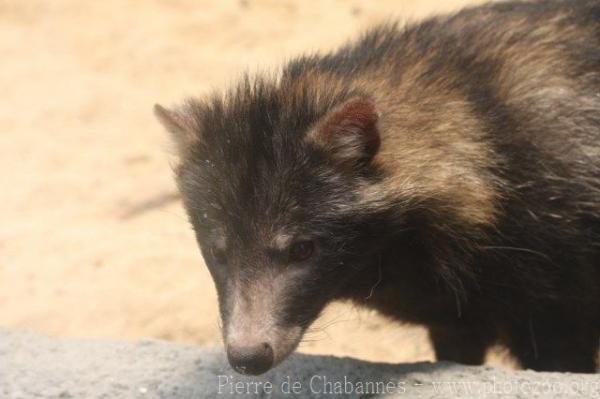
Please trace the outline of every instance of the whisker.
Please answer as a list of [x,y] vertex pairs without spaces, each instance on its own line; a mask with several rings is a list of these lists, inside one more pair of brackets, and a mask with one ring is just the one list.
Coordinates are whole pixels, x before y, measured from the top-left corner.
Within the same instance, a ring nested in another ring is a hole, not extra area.
[[510,250],[524,252],[540,256],[552,262],[552,258],[545,254],[541,252],[526,248],[517,247],[505,246],[484,246],[483,249],[500,250]]

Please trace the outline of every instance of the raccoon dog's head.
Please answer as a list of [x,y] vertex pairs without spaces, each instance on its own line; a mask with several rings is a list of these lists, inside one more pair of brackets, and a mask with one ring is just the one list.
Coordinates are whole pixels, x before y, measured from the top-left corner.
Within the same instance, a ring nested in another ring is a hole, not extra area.
[[262,374],[287,357],[298,345],[306,329],[328,302],[338,296],[345,283],[374,259],[373,238],[381,220],[365,209],[358,194],[381,174],[373,161],[380,144],[377,106],[369,97],[359,92],[316,90],[283,82],[267,83],[246,79],[238,88],[223,96],[214,96],[204,101],[191,100],[172,111],[155,105],[156,116],[171,133],[177,146],[180,161],[176,168],[176,178],[187,211],[205,260],[217,287],[225,342],[230,363],[239,373]]

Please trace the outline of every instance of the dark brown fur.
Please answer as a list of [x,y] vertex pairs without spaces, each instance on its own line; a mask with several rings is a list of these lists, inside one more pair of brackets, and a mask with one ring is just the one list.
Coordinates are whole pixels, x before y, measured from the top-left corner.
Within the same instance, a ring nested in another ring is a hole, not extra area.
[[[247,331],[260,331],[274,351],[274,364],[283,359],[300,340],[293,327],[303,332],[329,300],[348,299],[376,309],[393,318],[427,326],[438,358],[472,364],[482,363],[487,347],[498,342],[508,347],[524,367],[542,370],[594,372],[600,335],[600,0],[550,0],[486,5],[400,29],[393,25],[380,27],[332,54],[301,57],[286,64],[279,75],[244,80],[224,96],[215,95],[203,101],[191,100],[174,112],[157,106],[157,115],[174,134],[181,158],[176,174],[182,195],[218,290],[227,343],[236,306],[248,314],[264,305],[272,313],[268,326],[260,329],[245,319]],[[315,252],[310,259],[295,263],[286,252],[298,240],[314,242]]]

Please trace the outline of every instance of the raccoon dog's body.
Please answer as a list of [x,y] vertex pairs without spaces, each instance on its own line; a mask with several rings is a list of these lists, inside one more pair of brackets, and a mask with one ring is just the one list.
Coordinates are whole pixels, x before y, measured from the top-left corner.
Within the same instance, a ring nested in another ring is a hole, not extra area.
[[156,114],[174,135],[181,161],[176,170],[178,184],[208,266],[216,283],[230,363],[240,372],[263,373],[294,350],[306,328],[330,300],[350,299],[378,310],[392,318],[427,326],[438,359],[480,364],[488,347],[496,342],[505,345],[527,369],[594,372],[600,332],[600,0],[550,1],[523,3],[511,2],[481,6],[405,28],[385,25],[331,54],[300,57],[286,64],[277,75],[246,79],[226,94],[188,102],[172,112],[157,105]]

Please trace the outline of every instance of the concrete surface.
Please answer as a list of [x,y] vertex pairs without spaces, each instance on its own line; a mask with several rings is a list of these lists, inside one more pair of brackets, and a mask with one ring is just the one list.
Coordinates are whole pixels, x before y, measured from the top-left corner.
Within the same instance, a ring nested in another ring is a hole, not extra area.
[[236,374],[228,367],[221,349],[187,346],[160,341],[112,342],[97,340],[71,340],[50,338],[39,334],[0,329],[0,398],[87,398],[170,398],[179,399],[245,397],[275,398],[342,397],[381,397],[384,392],[390,397],[419,398],[583,398],[600,397],[600,379],[598,375],[584,375],[501,370],[488,367],[469,367],[448,363],[421,363],[396,365],[381,363],[371,363],[353,359],[297,354],[263,377],[243,377]]

